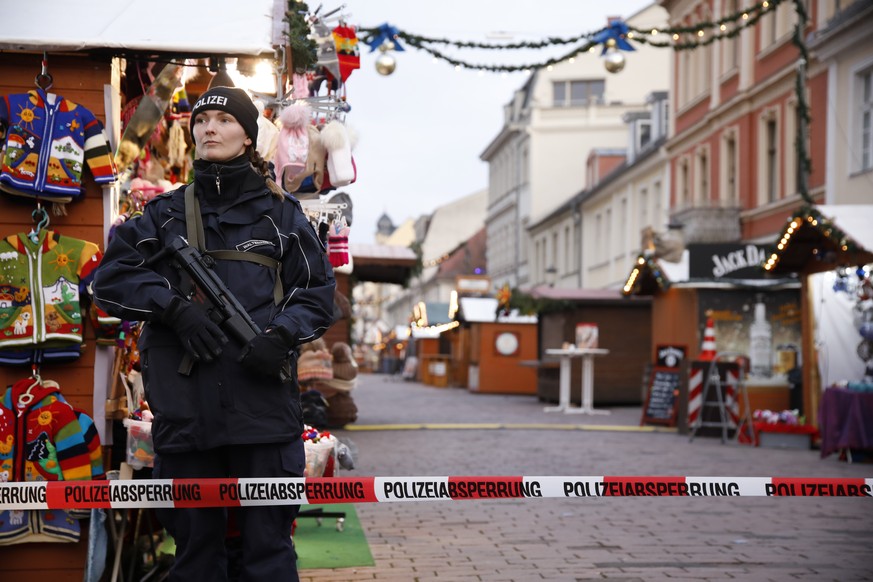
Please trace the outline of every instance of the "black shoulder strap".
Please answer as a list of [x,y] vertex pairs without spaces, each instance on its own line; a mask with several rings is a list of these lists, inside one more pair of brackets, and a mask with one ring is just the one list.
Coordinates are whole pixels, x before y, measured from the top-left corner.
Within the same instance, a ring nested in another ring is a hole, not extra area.
[[200,251],[220,260],[241,260],[255,263],[275,270],[275,279],[273,291],[274,304],[278,305],[282,301],[283,295],[281,277],[281,263],[277,260],[255,253],[250,253],[234,250],[220,250],[210,251],[205,249],[205,238],[199,202],[195,195],[193,182],[185,188],[185,207],[186,225],[189,243]]

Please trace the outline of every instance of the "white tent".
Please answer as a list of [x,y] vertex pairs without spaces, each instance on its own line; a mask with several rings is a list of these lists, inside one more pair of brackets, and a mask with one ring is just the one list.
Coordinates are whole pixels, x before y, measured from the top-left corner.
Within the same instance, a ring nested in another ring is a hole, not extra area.
[[27,51],[82,51],[96,49],[115,49],[119,52],[149,51],[193,54],[214,53],[229,55],[272,55],[275,46],[285,44],[283,32],[287,25],[283,20],[286,3],[281,0],[213,0],[208,3],[165,0],[77,0],[73,2],[59,2],[55,0],[30,0],[24,4],[10,0],[0,0],[0,7],[8,24],[0,33],[0,49]]
[[[858,353],[858,345],[862,340],[858,330],[859,304],[857,298],[853,293],[839,290],[835,285],[837,274],[832,270],[811,275],[809,285],[813,298],[816,329],[815,343],[817,351],[822,390],[837,383],[861,380],[865,373],[865,363]],[[873,205],[818,205],[817,210],[850,237],[865,251],[873,252]]]

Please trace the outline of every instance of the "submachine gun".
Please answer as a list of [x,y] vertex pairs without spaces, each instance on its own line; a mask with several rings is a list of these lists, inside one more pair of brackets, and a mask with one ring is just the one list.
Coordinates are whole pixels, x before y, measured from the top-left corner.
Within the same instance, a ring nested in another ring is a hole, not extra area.
[[[147,264],[153,264],[169,256],[182,270],[187,276],[193,288],[189,298],[193,305],[205,311],[208,317],[228,335],[244,346],[255,337],[261,333],[260,329],[222,280],[213,270],[214,260],[211,256],[205,255],[190,245],[184,237],[180,236],[172,240],[170,244],[148,260]],[[178,371],[183,374],[189,375],[194,362],[192,357],[186,353]],[[290,370],[286,364],[280,372],[280,377],[283,382],[291,380]]]

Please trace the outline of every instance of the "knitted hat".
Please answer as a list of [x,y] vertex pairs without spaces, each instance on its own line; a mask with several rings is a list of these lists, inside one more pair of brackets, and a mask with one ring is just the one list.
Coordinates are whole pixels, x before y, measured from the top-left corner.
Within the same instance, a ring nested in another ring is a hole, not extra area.
[[[242,88],[218,86],[209,89],[201,95],[194,105],[191,111],[191,117],[193,121],[200,112],[208,110],[220,110],[231,114],[240,124],[249,138],[257,144],[258,130],[258,121],[259,113],[257,108],[249,96]],[[193,129],[195,124],[191,123],[192,140],[194,137]]]
[[301,344],[300,349],[301,354],[308,351],[329,351],[327,344],[323,338],[318,338],[318,339],[308,342]]
[[358,366],[353,357],[351,349],[349,345],[343,342],[337,342],[332,346],[333,366],[333,377],[342,380],[352,380],[356,378],[358,371]]
[[358,371],[358,367],[352,355],[351,349],[349,345],[343,342],[337,342],[332,346],[333,369],[333,377],[324,381],[325,384],[337,390],[347,392],[353,389],[356,385],[356,379]]
[[333,378],[333,372],[330,353],[326,351],[317,351],[309,350],[301,353],[298,359],[298,380],[302,382],[319,379],[324,380]]

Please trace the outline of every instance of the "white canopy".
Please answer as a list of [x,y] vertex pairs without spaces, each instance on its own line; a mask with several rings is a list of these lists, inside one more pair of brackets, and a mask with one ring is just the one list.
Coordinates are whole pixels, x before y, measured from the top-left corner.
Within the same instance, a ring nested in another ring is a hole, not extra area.
[[817,205],[816,207],[822,215],[830,219],[832,223],[841,229],[853,239],[864,251],[873,252],[873,228],[871,224],[873,220],[873,205]]
[[250,55],[272,54],[275,46],[284,44],[283,33],[284,2],[280,0],[212,0],[207,4],[193,1],[163,0],[77,0],[73,2],[59,2],[55,0],[30,0],[17,4],[21,14],[15,17],[10,6],[4,6],[6,24],[0,32],[0,50],[81,51],[92,49],[117,49],[121,52],[140,51]]

